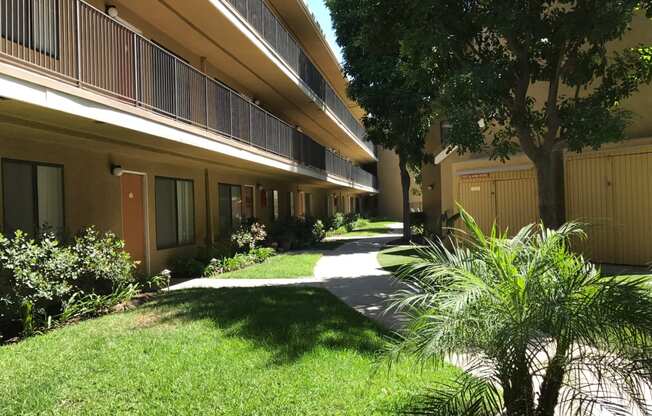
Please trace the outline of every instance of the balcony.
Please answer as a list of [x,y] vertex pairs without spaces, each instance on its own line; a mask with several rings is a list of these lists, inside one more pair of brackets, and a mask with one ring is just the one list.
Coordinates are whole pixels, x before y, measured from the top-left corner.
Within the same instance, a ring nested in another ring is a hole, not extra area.
[[342,124],[375,155],[375,148],[373,143],[365,139],[366,134],[364,128],[352,114],[341,99],[337,95],[332,87],[325,79],[296,40],[285,28],[271,11],[264,0],[227,0],[233,7],[258,33],[268,44],[285,62],[304,83],[339,120]]
[[[235,91],[215,80],[81,0],[5,0],[0,2],[0,58],[111,98],[235,140],[362,186],[373,187],[375,178],[351,162],[342,158],[274,115],[249,101]],[[326,162],[338,159],[337,166]]]

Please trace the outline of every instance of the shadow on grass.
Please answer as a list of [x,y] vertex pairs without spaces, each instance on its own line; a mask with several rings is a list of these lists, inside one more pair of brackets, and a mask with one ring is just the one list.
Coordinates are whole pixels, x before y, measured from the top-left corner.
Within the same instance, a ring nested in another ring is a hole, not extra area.
[[401,232],[390,228],[368,226],[370,227],[362,227],[354,229],[353,232],[365,232],[383,234],[388,234],[396,232]]
[[274,354],[270,364],[277,365],[291,364],[306,354],[318,348],[341,350],[352,350],[365,355],[374,355],[383,347],[387,333],[376,324],[348,307],[324,289],[295,286],[277,287],[203,289],[193,289],[168,293],[147,308],[163,309],[161,321],[183,321],[210,320],[225,336],[245,339]]

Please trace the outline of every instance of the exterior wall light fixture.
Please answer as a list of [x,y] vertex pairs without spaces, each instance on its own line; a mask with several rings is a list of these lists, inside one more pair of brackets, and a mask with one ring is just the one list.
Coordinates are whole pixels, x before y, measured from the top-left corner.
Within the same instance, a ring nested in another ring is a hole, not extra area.
[[118,177],[122,176],[124,172],[124,170],[121,165],[117,165],[113,164],[111,166],[111,174]]

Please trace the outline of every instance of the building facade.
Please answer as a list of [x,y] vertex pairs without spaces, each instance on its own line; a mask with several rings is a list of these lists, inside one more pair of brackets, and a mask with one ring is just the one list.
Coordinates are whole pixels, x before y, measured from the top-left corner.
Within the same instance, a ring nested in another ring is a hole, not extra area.
[[[565,206],[567,219],[585,223],[588,239],[584,242],[576,242],[578,249],[595,262],[634,265],[647,265],[652,259],[652,224],[649,220],[652,205],[652,87],[644,86],[641,90],[621,105],[633,114],[632,123],[626,131],[627,139],[619,143],[606,145],[598,150],[585,149],[582,153],[565,152]],[[423,194],[424,208],[432,227],[444,212],[450,216],[458,211],[457,203],[472,214],[484,230],[488,231],[495,222],[499,228],[514,233],[523,226],[538,220],[537,179],[532,163],[521,153],[505,163],[489,160],[488,154],[472,154],[458,155],[455,151],[449,152],[442,144],[442,133],[446,128],[445,120],[434,124],[427,141],[428,150],[438,156],[435,163],[423,167]],[[652,21],[638,14],[633,20],[631,30],[623,39],[609,46],[614,50],[645,44],[652,44]],[[545,86],[531,85],[529,95],[534,96],[539,104],[545,102]]]
[[247,218],[253,217],[267,223],[287,216],[326,216],[337,211],[363,211],[378,188],[373,166],[377,161],[374,147],[365,140],[360,108],[345,96],[346,82],[337,61],[302,0],[200,0],[196,1],[116,0],[0,0],[0,152],[2,201],[0,215],[3,234],[12,234],[17,228],[34,235],[46,229],[69,234],[89,224],[118,234],[147,273],[164,269],[172,257],[193,253],[198,246],[210,244]]

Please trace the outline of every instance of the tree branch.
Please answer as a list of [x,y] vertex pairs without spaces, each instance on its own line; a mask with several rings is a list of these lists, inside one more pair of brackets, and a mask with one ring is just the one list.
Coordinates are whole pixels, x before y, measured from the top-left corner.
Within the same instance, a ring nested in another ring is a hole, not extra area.
[[559,91],[563,59],[565,54],[566,42],[564,41],[560,45],[556,59],[554,72],[550,80],[546,105],[546,116],[547,131],[543,144],[547,150],[551,150],[556,141],[558,131],[561,124],[557,102]]

